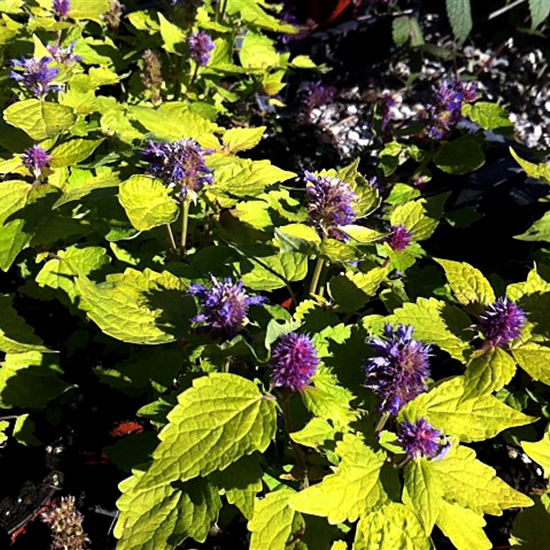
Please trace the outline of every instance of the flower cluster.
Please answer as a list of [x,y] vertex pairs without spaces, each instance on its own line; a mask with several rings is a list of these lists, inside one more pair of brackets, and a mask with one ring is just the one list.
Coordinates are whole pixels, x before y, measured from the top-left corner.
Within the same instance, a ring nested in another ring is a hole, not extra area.
[[168,186],[180,186],[182,197],[186,197],[189,190],[196,192],[200,191],[205,184],[211,184],[213,180],[213,172],[205,164],[205,156],[213,151],[201,148],[199,144],[192,139],[187,139],[174,142],[156,142],[151,139],[143,152],[144,159],[149,162],[148,172],[161,180]]
[[381,401],[377,410],[396,415],[404,405],[426,390],[426,380],[430,374],[429,365],[429,346],[412,338],[413,327],[400,325],[395,328],[388,324],[384,331],[384,340],[376,337],[370,338],[367,342],[377,354],[368,360],[365,367],[366,381],[366,386],[372,389]]
[[55,45],[48,45],[47,48],[49,52],[57,63],[70,66],[78,62],[83,61],[81,57],[74,54],[74,50],[75,42],[73,41],[70,45],[65,48]]
[[334,86],[325,86],[321,81],[314,81],[307,84],[305,91],[305,97],[303,101],[304,106],[307,111],[310,112],[314,109],[322,106],[335,100],[337,90]]
[[391,226],[389,229],[390,233],[385,237],[384,242],[387,242],[390,247],[393,251],[398,252],[405,250],[411,243],[412,236],[410,231],[408,230],[402,224],[397,226]]
[[462,104],[474,101],[477,97],[477,91],[475,85],[471,83],[464,83],[457,79],[453,81],[445,80],[439,88],[434,91],[434,102],[428,108],[428,114],[431,122],[431,126],[428,133],[429,137],[436,139],[440,139],[444,137],[451,131],[461,118]]
[[26,88],[37,96],[43,97],[50,91],[62,91],[61,87],[52,83],[59,73],[59,69],[55,67],[48,67],[52,61],[51,57],[44,56],[40,59],[22,57],[20,60],[12,60],[11,65],[17,69],[22,69],[21,73],[15,70],[10,72],[10,77],[19,82]]
[[49,525],[53,535],[52,550],[84,550],[89,547],[90,541],[83,529],[83,516],[78,510],[76,506],[74,497],[71,496],[67,497],[62,497],[59,503],[41,516],[42,520]]
[[193,61],[199,65],[206,66],[210,60],[211,54],[210,52],[215,48],[215,46],[209,34],[204,31],[200,31],[190,35],[187,41],[189,48],[190,56]]
[[500,297],[493,303],[487,306],[485,312],[478,318],[478,327],[490,347],[501,347],[508,344],[513,340],[518,338],[526,321],[526,317],[524,311],[512,301],[505,297]]
[[63,20],[67,18],[69,12],[71,7],[70,0],[53,0],[53,4],[52,8],[56,16]]
[[190,284],[188,291],[189,295],[197,297],[203,312],[192,318],[192,322],[203,324],[214,336],[233,337],[242,326],[251,305],[263,305],[267,300],[262,296],[249,297],[243,289],[243,281],[235,283],[229,278],[219,281],[211,275],[211,287],[208,288],[200,284]]
[[140,78],[145,87],[151,91],[151,99],[155,104],[161,100],[160,90],[163,84],[162,65],[161,59],[155,52],[150,49],[146,49],[142,56],[143,66],[140,74]]
[[382,118],[381,123],[381,129],[384,134],[389,130],[390,124],[393,119],[394,113],[393,108],[397,106],[397,101],[393,94],[388,92],[382,96],[381,109],[381,114]]
[[451,447],[448,445],[443,445],[444,437],[440,431],[432,427],[425,418],[420,418],[414,423],[405,421],[399,426],[398,435],[398,443],[409,456],[413,458],[424,457],[439,459],[443,458]]
[[26,150],[21,156],[21,160],[24,166],[28,168],[32,172],[37,180],[41,177],[43,168],[47,166],[51,159],[51,157],[44,149],[36,145],[34,145]]
[[324,176],[318,177],[305,170],[305,180],[311,184],[305,188],[308,195],[308,211],[310,220],[321,237],[330,237],[342,241],[348,241],[348,236],[340,230],[339,226],[350,224],[354,222],[357,216],[352,204],[359,199],[355,192],[350,189],[349,185],[336,177]]
[[292,332],[280,337],[277,345],[273,348],[270,363],[271,371],[271,379],[274,386],[286,388],[292,391],[298,391],[302,389],[309,383],[319,364],[319,360],[317,356],[317,352],[310,338],[305,335]]

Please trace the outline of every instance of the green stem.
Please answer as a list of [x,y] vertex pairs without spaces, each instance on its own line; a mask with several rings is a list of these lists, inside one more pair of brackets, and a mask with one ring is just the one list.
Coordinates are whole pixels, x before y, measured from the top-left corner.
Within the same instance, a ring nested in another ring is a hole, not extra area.
[[390,412],[384,412],[381,417],[375,429],[376,432],[380,432],[382,430],[390,416]]
[[221,0],[221,4],[222,6],[220,12],[220,20],[219,22],[223,21],[223,19],[224,19],[227,6],[228,0]]
[[190,204],[189,200],[185,197],[182,207],[182,228],[180,244],[180,256],[184,256],[186,247],[188,230],[189,208]]
[[172,252],[177,253],[178,249],[172,229],[170,224],[166,224],[166,226],[171,246],[172,250]]
[[325,262],[323,258],[319,257],[313,274],[309,291],[309,295],[312,296],[317,293],[317,288],[321,274],[323,270]]
[[188,95],[190,90],[196,79],[199,71],[199,64],[197,63],[195,63],[194,71],[190,80],[187,92],[187,96]]
[[309,481],[308,479],[306,462],[301,448],[289,435],[294,431],[292,423],[290,407],[290,395],[284,398],[282,405],[284,422],[286,430],[289,436],[295,460],[298,467],[301,471],[303,473],[302,488],[305,488],[309,486]]

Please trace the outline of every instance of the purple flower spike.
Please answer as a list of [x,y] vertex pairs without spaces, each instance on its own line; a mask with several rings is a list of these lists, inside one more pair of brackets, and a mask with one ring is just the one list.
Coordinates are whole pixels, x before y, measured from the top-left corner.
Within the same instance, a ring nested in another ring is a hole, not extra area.
[[305,387],[315,373],[319,363],[316,350],[311,340],[308,336],[293,332],[284,335],[280,337],[279,341],[272,351],[270,366],[272,370],[271,377],[273,386],[287,388],[293,391],[299,391]]
[[[443,434],[438,430],[434,429],[425,418],[420,418],[414,423],[408,422],[404,422],[400,425],[398,439],[398,444],[402,446],[405,452],[412,458],[425,457],[436,457],[441,451]],[[448,453],[449,447],[444,447]]]
[[62,91],[61,87],[57,85],[52,85],[52,81],[56,78],[59,72],[58,68],[50,68],[49,65],[53,58],[45,56],[39,60],[32,58],[28,59],[24,57],[19,60],[12,60],[11,65],[16,68],[22,68],[23,72],[11,71],[10,77],[19,82],[26,88],[37,96],[42,97],[46,95],[50,90],[55,91]]
[[200,323],[215,336],[233,337],[242,326],[251,305],[263,305],[267,300],[262,296],[249,297],[243,289],[243,281],[235,283],[229,278],[219,282],[215,277],[211,276],[211,287],[208,288],[200,284],[191,284],[188,289],[189,295],[197,297],[203,312],[191,319],[192,322]]
[[412,338],[413,327],[400,325],[395,328],[388,324],[384,331],[384,339],[372,337],[367,342],[377,354],[368,360],[365,367],[366,385],[380,398],[379,411],[396,415],[404,405],[426,390],[426,380],[430,374],[429,365],[429,346]]
[[350,238],[337,227],[353,223],[357,216],[352,204],[358,200],[356,193],[350,189],[349,185],[337,178],[328,176],[318,177],[305,170],[305,178],[311,185],[307,185],[309,219],[321,237],[330,237],[345,242]]
[[35,145],[28,149],[21,155],[21,159],[25,167],[32,171],[33,175],[38,179],[41,175],[42,169],[46,167],[52,158],[42,147]]
[[65,48],[55,45],[48,45],[47,48],[54,60],[58,63],[69,66],[73,65],[77,62],[83,61],[81,57],[74,54],[74,48],[75,42],[73,41],[69,46]]
[[144,158],[149,162],[148,172],[161,180],[169,187],[180,186],[182,197],[186,197],[188,190],[199,192],[205,184],[213,184],[213,171],[206,166],[204,156],[213,152],[212,150],[204,149],[192,139],[169,143],[157,142],[150,140],[143,153]]
[[69,0],[53,0],[53,10],[56,16],[62,19],[66,19],[70,10],[71,6]]
[[487,306],[485,312],[479,317],[478,326],[489,346],[494,347],[501,347],[508,344],[519,337],[522,329],[526,321],[526,316],[523,310],[513,302],[507,298],[500,297],[494,303]]
[[215,48],[215,46],[209,34],[204,31],[200,31],[191,35],[187,40],[190,52],[191,59],[200,66],[207,66],[211,56],[210,52]]
[[385,237],[384,242],[387,242],[393,251],[398,252],[405,250],[411,243],[411,232],[408,230],[402,225],[394,226],[390,227],[390,234]]

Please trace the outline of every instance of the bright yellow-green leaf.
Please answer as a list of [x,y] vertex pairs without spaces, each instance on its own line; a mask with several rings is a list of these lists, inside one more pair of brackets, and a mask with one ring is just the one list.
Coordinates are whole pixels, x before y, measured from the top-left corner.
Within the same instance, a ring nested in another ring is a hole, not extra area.
[[337,445],[336,451],[342,460],[336,472],[325,477],[323,481],[298,493],[291,498],[290,505],[300,512],[326,517],[331,524],[337,524],[347,520],[354,521],[359,517],[363,517],[381,506],[389,500],[380,478],[380,471],[384,464],[384,453],[380,452],[376,453],[366,446],[359,437],[348,434]]
[[[245,286],[253,290],[261,290],[265,291],[274,290],[285,286],[285,281],[298,281],[302,280],[306,277],[308,268],[308,260],[306,255],[292,252],[283,252],[273,256],[250,258],[240,262],[241,279],[244,281]],[[248,265],[252,265],[252,269],[248,270]]]
[[376,267],[365,273],[358,271],[354,273],[350,272],[334,276],[329,282],[328,288],[330,296],[338,306],[338,310],[344,312],[355,312],[368,302],[369,298],[373,297],[381,283],[385,280],[388,274],[388,269],[385,267]]
[[479,101],[474,104],[465,104],[462,108],[462,113],[475,123],[479,124],[483,129],[488,130],[500,129],[513,127],[514,125],[505,109],[501,106],[495,103]]
[[444,497],[450,502],[454,502],[479,514],[485,513],[495,515],[501,515],[504,509],[533,506],[533,502],[529,497],[513,489],[503,481],[495,475],[495,470],[476,459],[476,453],[471,449],[460,445],[450,450],[449,454],[443,460],[432,462],[432,466],[438,473],[443,482]]
[[145,231],[163,225],[169,224],[177,218],[179,210],[176,201],[170,196],[170,191],[160,180],[140,175],[134,175],[121,184],[119,190],[119,201],[125,210],[133,226],[140,231]]
[[466,263],[440,259],[434,260],[441,265],[445,271],[446,277],[452,292],[459,303],[465,306],[472,313],[476,315],[483,313],[485,307],[495,301],[495,297],[494,292],[489,282],[478,269]]
[[458,550],[488,550],[494,547],[483,530],[486,523],[482,515],[463,507],[458,504],[448,502],[443,499],[437,520],[437,525],[441,530],[451,541]]
[[294,509],[289,506],[289,499],[296,493],[289,489],[282,489],[267,494],[263,499],[256,499],[252,519],[248,524],[248,528],[252,534],[250,542],[250,550],[281,550],[285,548],[292,534],[292,529],[296,512]]
[[522,511],[516,518],[513,524],[510,540],[513,549],[528,550],[541,550],[547,547],[550,539],[550,493],[545,493],[541,495],[534,495],[535,506],[527,510]]
[[340,226],[339,229],[351,237],[352,240],[351,243],[355,241],[359,244],[369,244],[377,241],[381,241],[385,234],[375,230],[363,226],[353,225],[347,225],[345,226]]
[[542,217],[534,222],[524,233],[514,236],[514,238],[522,241],[549,242],[550,240],[550,213],[546,212]]
[[227,12],[230,14],[239,14],[241,19],[253,25],[267,30],[293,34],[297,32],[296,28],[288,23],[284,23],[279,19],[266,12],[263,6],[267,6],[266,2],[252,2],[249,0],[230,0],[227,5]]
[[325,441],[331,441],[335,439],[336,430],[327,421],[320,418],[312,418],[302,430],[289,434],[292,440],[301,445],[314,448],[322,447]]
[[550,349],[547,336],[536,334],[531,334],[532,325],[529,322],[524,329],[521,339],[512,345],[512,353],[514,358],[523,370],[525,370],[534,380],[538,380],[550,386]]
[[379,510],[361,518],[358,524],[353,550],[430,550],[431,546],[429,538],[425,533],[421,523],[413,511],[402,504],[396,503],[391,503],[384,506]]
[[128,268],[124,273],[111,275],[105,283],[95,284],[83,276],[76,280],[76,289],[84,300],[88,316],[109,336],[129,343],[159,344],[173,341],[184,334],[189,324],[189,317],[193,315],[192,300],[185,296],[185,285],[176,277],[168,272],[158,273],[148,269],[143,272]]
[[544,280],[539,274],[535,266],[528,274],[526,281],[509,285],[507,288],[506,295],[513,301],[518,302],[523,296],[538,293],[546,293],[550,292],[550,283]]
[[75,165],[89,157],[102,142],[103,139],[96,140],[78,139],[73,139],[54,148],[51,152],[51,157],[50,165],[52,168]]
[[402,414],[407,416],[414,411],[418,411],[419,415],[424,416],[437,428],[446,434],[458,436],[461,441],[478,441],[493,437],[505,429],[528,424],[534,422],[536,418],[528,416],[505,405],[494,396],[486,395],[465,399],[464,394],[464,377],[457,376],[438,385],[427,393],[421,395],[411,403],[409,412],[407,406],[403,409]]
[[280,227],[275,230],[275,235],[274,244],[280,248],[282,252],[299,252],[305,254],[319,253],[319,247],[321,243],[321,239],[315,230],[310,226],[303,224],[290,224]]
[[475,351],[468,363],[465,377],[464,398],[467,399],[491,393],[499,390],[507,384],[512,378],[516,371],[516,364],[513,358],[505,351],[500,348],[497,347],[486,350]]
[[4,112],[4,118],[6,122],[24,131],[32,138],[36,141],[41,141],[48,138],[53,137],[71,128],[76,121],[76,117],[71,107],[34,99],[26,99],[28,100],[19,101],[6,108]]
[[548,163],[544,162],[537,164],[532,163],[525,160],[518,156],[516,152],[510,147],[510,153],[518,163],[525,171],[529,176],[536,180],[541,181],[545,183],[550,184],[550,166]]
[[101,16],[109,10],[110,5],[108,0],[71,0],[70,5],[69,17],[75,19],[92,19],[97,21],[101,21]]
[[424,240],[431,236],[437,227],[439,219],[429,216],[426,207],[426,199],[420,199],[415,201],[411,201],[396,207],[391,214],[390,219],[391,225],[395,226],[402,225],[411,232],[413,240],[418,241]]
[[470,347],[468,343],[473,337],[472,331],[467,329],[472,325],[470,317],[457,307],[449,305],[435,298],[428,299],[421,297],[414,303],[405,303],[402,307],[395,310],[388,322],[414,326],[414,338],[430,344],[434,344],[446,351],[454,358],[464,362],[467,357]]
[[334,542],[331,548],[331,550],[348,550],[348,546],[347,545],[344,541],[340,540]]
[[234,128],[226,131],[223,136],[223,145],[225,150],[229,153],[234,153],[255,147],[260,141],[265,131],[266,127],[264,125],[256,128]]
[[160,32],[164,42],[164,49],[171,53],[182,53],[182,46],[185,42],[186,36],[183,30],[166,19],[162,13],[158,12],[160,27]]
[[528,456],[543,468],[545,478],[550,478],[550,428],[547,428],[546,432],[541,440],[537,442],[532,442],[524,441],[520,443],[523,449]]
[[425,533],[428,537],[432,531],[441,507],[443,491],[442,484],[444,481],[441,480],[436,470],[432,468],[432,463],[423,457],[412,461],[406,466],[404,473],[404,484],[403,503],[410,505],[411,509],[415,510],[424,528]]
[[240,53],[240,60],[243,67],[251,69],[263,69],[277,67],[281,65],[281,57],[275,49],[273,41],[266,36],[248,31],[245,36],[242,45]]

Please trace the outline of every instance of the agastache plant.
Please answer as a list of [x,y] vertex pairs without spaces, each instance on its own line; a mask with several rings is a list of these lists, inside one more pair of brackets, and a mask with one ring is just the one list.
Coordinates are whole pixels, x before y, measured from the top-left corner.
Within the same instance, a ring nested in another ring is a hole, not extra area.
[[41,147],[37,145],[34,145],[26,150],[21,156],[21,160],[24,166],[28,168],[33,174],[37,182],[42,178],[43,169],[46,168],[52,157]]
[[293,392],[299,391],[308,385],[312,377],[315,373],[319,364],[319,360],[317,356],[317,352],[311,340],[307,335],[291,332],[281,336],[272,350],[271,359],[269,365],[271,369],[271,379],[273,386],[285,388]]
[[23,57],[19,60],[12,60],[11,64],[16,70],[10,71],[10,77],[19,82],[28,90],[37,96],[42,97],[46,96],[51,91],[62,91],[61,86],[52,83],[59,74],[59,68],[48,66],[52,61],[51,57],[44,56],[40,59]]
[[420,418],[415,422],[410,422],[406,421],[399,425],[397,442],[411,458],[427,457],[428,458],[443,458],[443,454],[448,451],[448,447],[443,446],[444,436],[440,431],[432,427],[428,421],[424,418]]
[[75,42],[73,41],[70,45],[66,47],[62,47],[57,45],[48,45],[47,48],[51,55],[54,60],[58,63],[69,66],[73,65],[78,62],[82,61],[82,57],[79,56],[74,53]]
[[209,34],[204,31],[200,31],[192,34],[187,41],[191,59],[197,64],[201,66],[206,66],[210,60],[211,52],[215,47],[215,46]]
[[396,252],[400,252],[404,250],[411,245],[412,233],[408,230],[402,224],[397,226],[391,226],[389,229],[390,233],[384,238],[384,242],[388,244],[392,250]]
[[493,303],[487,306],[484,313],[478,317],[478,327],[485,339],[486,345],[490,347],[503,347],[519,337],[522,329],[526,321],[526,315],[522,308],[506,297],[500,297]]
[[429,363],[430,347],[414,339],[412,326],[398,324],[395,328],[388,323],[384,330],[384,338],[372,337],[367,342],[374,352],[374,356],[368,359],[365,366],[366,381],[365,385],[371,389],[379,399],[378,411],[395,415],[409,402],[426,390],[426,381],[430,374]]
[[54,12],[57,17],[62,20],[66,19],[71,8],[71,4],[69,0],[53,0],[52,8]]
[[202,325],[201,329],[210,333],[215,336],[231,338],[243,327],[250,305],[263,305],[267,300],[261,296],[248,296],[244,289],[244,285],[242,281],[235,283],[229,278],[220,281],[211,275],[209,287],[197,283],[191,284],[188,289],[188,293],[198,299],[202,312],[191,319],[191,321]]
[[83,515],[77,510],[75,499],[72,495],[68,497],[62,497],[59,502],[55,503],[50,510],[42,514],[41,519],[48,524],[52,532],[53,538],[51,546],[51,550],[85,550],[89,548],[90,541],[83,528]]

